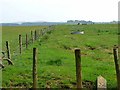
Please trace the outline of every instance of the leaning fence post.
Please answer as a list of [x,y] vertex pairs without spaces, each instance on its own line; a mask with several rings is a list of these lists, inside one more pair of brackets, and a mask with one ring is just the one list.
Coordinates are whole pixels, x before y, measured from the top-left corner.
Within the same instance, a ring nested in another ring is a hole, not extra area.
[[[3,58],[3,60],[7,60],[9,65],[11,64],[12,66],[13,64],[11,60],[10,50],[9,43],[7,40],[6,42],[7,54],[7,58]],[[4,66],[3,65],[3,67],[4,67]]]
[[33,48],[33,88],[37,88],[37,49],[35,48]]
[[80,49],[75,49],[75,53],[76,65],[76,76],[77,84],[77,88],[82,88],[82,78],[81,65],[81,54]]
[[22,52],[22,37],[23,36],[19,35],[19,43],[20,55]]
[[119,61],[118,56],[117,48],[115,46],[113,49],[114,59],[116,71],[117,81],[118,86],[118,90],[120,90],[120,69],[119,63],[118,59]]
[[28,47],[28,35],[26,33],[26,50]]
[[6,42],[7,54],[8,59],[11,59],[10,51],[9,42],[7,40]]

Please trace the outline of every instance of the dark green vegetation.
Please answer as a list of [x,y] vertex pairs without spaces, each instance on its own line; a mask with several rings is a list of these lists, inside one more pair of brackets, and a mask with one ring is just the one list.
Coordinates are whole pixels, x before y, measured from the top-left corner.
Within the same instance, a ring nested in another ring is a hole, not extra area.
[[[106,78],[108,85],[109,88],[115,88],[117,84],[116,81],[116,76],[114,63],[113,52],[112,50],[114,45],[117,45],[118,41],[117,35],[117,25],[110,25],[104,24],[106,25],[100,24],[102,25],[62,25],[54,26],[53,30],[47,33],[32,44],[29,45],[28,49],[23,51],[22,55],[12,56],[12,61],[14,62],[14,66],[8,66],[8,64],[4,70],[3,68],[3,84],[2,82],[3,87],[32,87],[32,53],[33,47],[39,48],[38,49],[38,87],[42,87],[42,88],[46,87],[61,88],[75,88],[76,86],[76,80],[75,63],[74,50],[75,48],[79,48],[81,49],[82,57],[82,78],[84,85],[86,81],[90,81],[94,86],[96,81],[97,76],[101,75],[105,78]],[[3,42],[7,39],[11,40],[10,44],[14,44],[10,47],[15,49],[14,45],[17,38],[16,39],[13,37],[17,37],[19,32],[25,35],[26,32],[23,30],[31,30],[35,28],[31,27],[3,27]],[[79,31],[77,30],[81,31],[84,30],[85,34],[83,35],[75,34],[71,34],[71,32],[75,31]],[[9,29],[10,33],[5,31]],[[36,27],[37,30],[41,27]],[[16,33],[14,32],[18,29],[19,29]],[[9,28],[13,28],[13,29],[14,30],[10,29]],[[3,45],[3,50],[4,48],[4,43]]]

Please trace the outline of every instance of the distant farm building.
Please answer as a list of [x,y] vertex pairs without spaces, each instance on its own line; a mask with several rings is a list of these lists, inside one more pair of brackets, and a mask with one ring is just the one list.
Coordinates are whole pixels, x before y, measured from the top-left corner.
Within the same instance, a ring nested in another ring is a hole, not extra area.
[[84,25],[90,24],[94,24],[95,23],[91,21],[79,20],[68,20],[67,23],[71,24]]

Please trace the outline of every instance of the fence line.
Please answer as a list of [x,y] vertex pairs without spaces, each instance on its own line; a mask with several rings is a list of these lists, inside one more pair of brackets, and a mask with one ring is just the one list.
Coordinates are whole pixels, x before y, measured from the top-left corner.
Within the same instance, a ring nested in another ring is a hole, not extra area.
[[[18,35],[18,39],[15,40],[19,42],[18,43],[14,42],[13,43],[15,44],[12,44],[16,46],[11,50],[11,53],[10,50],[8,52],[8,48],[9,50],[10,48],[9,44],[7,48],[7,45],[5,48],[3,47],[5,51],[6,54],[7,52],[7,56],[6,59],[7,57],[10,61],[12,56],[12,60],[13,58],[14,60],[17,55],[21,55],[23,51],[27,49],[30,44],[34,43],[34,41],[39,39],[41,37],[50,30],[54,30],[50,27],[46,28],[44,28],[39,30],[35,30],[30,31],[30,34],[27,34],[26,32],[25,36],[24,36],[20,34]],[[30,37],[27,36],[30,35]],[[43,33],[44,30],[44,34]],[[8,42],[7,40],[6,42]],[[34,31],[34,34],[33,32]],[[8,53],[9,52],[9,55]]]
[[[31,37],[28,41],[28,34],[26,34],[26,40],[25,44],[23,43],[22,40],[22,35],[19,35],[19,53],[21,54],[23,49],[22,48],[23,45],[27,45],[26,46],[27,49],[28,47],[28,43],[29,45],[31,41],[31,43],[35,42],[33,41],[36,40],[40,37],[44,35],[46,35],[44,34],[50,30],[48,30],[44,29],[46,30],[41,30],[37,33],[36,29],[33,36],[33,31],[31,31]],[[76,68],[76,74],[77,88],[83,88],[82,83],[82,76],[81,61],[81,50],[79,49],[75,49],[75,54]],[[33,48],[33,88],[37,88],[37,49],[35,48]],[[118,55],[117,48],[113,48],[114,59],[115,63],[116,71],[117,78],[118,90],[120,90],[120,69],[119,71],[120,67],[118,61]],[[7,55],[8,59],[11,59],[10,53],[10,49],[8,41],[6,41]],[[105,81],[104,84],[105,85],[106,85]]]

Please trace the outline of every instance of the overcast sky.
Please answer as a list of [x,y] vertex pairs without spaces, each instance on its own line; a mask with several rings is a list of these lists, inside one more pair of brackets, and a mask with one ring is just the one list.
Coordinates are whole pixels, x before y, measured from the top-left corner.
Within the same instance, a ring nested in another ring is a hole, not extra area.
[[0,22],[24,22],[31,21],[29,22],[36,21],[52,21],[57,22],[61,21],[63,22],[69,20],[83,20],[100,21],[109,21],[118,20],[118,1],[120,0],[0,0]]

